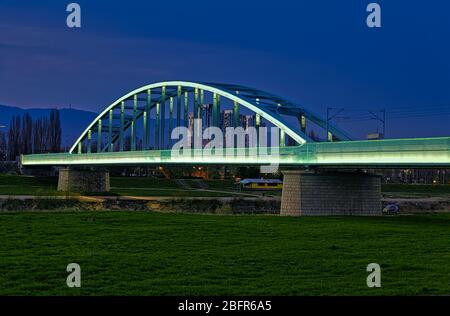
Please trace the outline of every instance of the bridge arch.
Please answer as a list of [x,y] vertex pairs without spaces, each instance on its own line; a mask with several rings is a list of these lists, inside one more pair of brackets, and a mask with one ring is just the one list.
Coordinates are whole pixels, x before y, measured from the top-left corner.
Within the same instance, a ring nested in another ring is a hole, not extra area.
[[[181,123],[181,107],[184,102],[183,121],[186,125],[189,94],[194,94],[194,109],[202,104],[199,99],[206,92],[212,93],[214,100],[214,109],[220,113],[220,97],[226,98],[238,107],[238,115],[240,105],[255,113],[257,118],[266,120],[280,129],[283,134],[287,135],[300,145],[305,143],[314,141],[306,133],[306,121],[308,120],[325,129],[328,123],[323,119],[302,107],[272,94],[262,91],[238,85],[207,83],[200,83],[185,81],[166,81],[146,85],[129,92],[112,103],[90,123],[70,149],[70,153],[76,152],[81,153],[82,143],[87,139],[89,143],[88,153],[92,139],[92,132],[96,132],[98,140],[97,145],[97,151],[113,151],[114,145],[118,140],[123,151],[124,132],[131,128],[132,141],[135,141],[136,129],[136,122],[142,117],[144,121],[144,138],[145,148],[149,143],[149,131],[150,111],[156,108],[159,115],[156,119],[156,125],[160,122],[163,126],[161,131],[164,135],[164,124],[166,103],[170,100],[170,119],[172,119],[173,101],[176,97],[177,110],[176,115],[177,124]],[[336,127],[328,124],[328,129],[338,140],[350,140],[349,136],[344,132]],[[296,128],[292,122],[284,118],[284,116],[293,116],[299,121],[300,129]],[[108,135],[106,145],[102,146],[102,136],[105,131]],[[131,118],[125,115],[125,108],[133,110]],[[108,128],[103,128],[102,120],[109,120]],[[126,106],[125,101],[133,101],[133,107]],[[144,107],[139,107],[138,102],[145,102]],[[132,143],[131,150],[135,150],[136,145]],[[112,112],[118,110],[120,112],[118,116]]]

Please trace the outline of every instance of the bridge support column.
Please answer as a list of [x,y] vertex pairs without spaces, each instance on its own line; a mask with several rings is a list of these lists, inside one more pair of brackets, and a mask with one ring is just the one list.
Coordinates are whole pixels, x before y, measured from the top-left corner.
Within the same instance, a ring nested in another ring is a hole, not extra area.
[[109,192],[110,188],[110,181],[109,172],[101,171],[78,170],[68,169],[70,168],[59,169],[58,191],[73,192]]
[[367,216],[381,216],[381,178],[376,175],[354,172],[315,173],[297,170],[295,171],[283,171],[284,176],[280,216],[317,216],[340,215]]

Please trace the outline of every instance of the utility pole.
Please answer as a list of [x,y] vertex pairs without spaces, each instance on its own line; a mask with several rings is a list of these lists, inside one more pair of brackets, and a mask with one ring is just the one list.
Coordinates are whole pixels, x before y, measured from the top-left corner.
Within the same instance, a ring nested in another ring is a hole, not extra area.
[[[342,108],[339,108],[327,107],[327,115],[326,124],[327,142],[332,142],[333,138],[333,136],[329,129],[329,122],[346,109]],[[333,110],[337,110],[338,111],[331,116],[329,116],[331,115]]]
[[373,119],[377,120],[381,122],[383,127],[383,138],[387,137],[386,136],[386,111],[384,108],[380,110],[381,114],[381,116],[376,114],[375,112],[369,110],[368,112],[371,114],[372,118]]

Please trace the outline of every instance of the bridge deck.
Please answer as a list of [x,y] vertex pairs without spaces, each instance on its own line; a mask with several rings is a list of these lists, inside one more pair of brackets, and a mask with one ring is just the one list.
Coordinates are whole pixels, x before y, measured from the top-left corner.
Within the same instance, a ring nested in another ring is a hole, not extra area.
[[71,154],[67,153],[26,155],[22,156],[22,165],[27,166],[61,166],[80,165],[91,166],[136,165],[159,165],[163,164],[184,165],[253,165],[276,164],[287,166],[321,166],[334,168],[349,167],[385,168],[402,167],[450,167],[450,136],[440,138],[426,138],[339,142],[329,143],[307,143],[300,146],[268,149],[260,148],[257,156],[252,149],[235,149],[221,155],[202,152],[201,150],[186,150],[183,155],[176,155],[170,150],[131,151],[81,154]]

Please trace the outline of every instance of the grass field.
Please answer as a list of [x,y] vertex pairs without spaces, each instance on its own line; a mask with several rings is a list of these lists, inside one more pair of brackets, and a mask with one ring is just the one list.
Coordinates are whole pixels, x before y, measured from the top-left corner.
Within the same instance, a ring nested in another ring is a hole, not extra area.
[[430,196],[439,197],[439,196],[446,197],[444,196],[450,197],[450,185],[435,185],[421,184],[417,185],[399,184],[383,184],[382,189],[383,193],[392,194],[392,193],[397,194],[405,194],[411,196],[419,196],[417,197],[426,196]]
[[[0,213],[0,295],[262,295],[415,295],[450,294],[450,214],[370,218],[345,217],[289,218],[274,216],[228,216],[169,214],[145,212],[90,212],[56,213],[37,212],[33,213]],[[369,290],[366,285],[366,265],[372,262],[380,263],[382,271],[382,288]],[[82,287],[70,289],[66,285],[66,265],[74,261],[81,266]]]
[[185,197],[190,196],[195,197],[199,196],[214,197],[233,196],[231,195],[239,193],[234,190],[233,181],[219,181],[221,180],[202,181],[205,185],[207,189],[202,189],[199,185],[198,181],[192,180],[183,180],[188,187],[184,187],[175,180],[149,178],[143,177],[111,177],[111,192],[118,195],[139,196],[172,196]]
[[37,196],[56,195],[57,183],[58,179],[55,177],[33,177],[10,175],[0,175],[0,195],[39,195]]
[[[141,177],[111,177],[111,195],[152,196],[178,196],[182,197],[191,196],[206,196],[210,197],[231,196],[245,192],[237,192],[234,188],[233,181],[229,180],[224,181],[218,180],[202,181],[207,186],[207,190],[201,188],[196,180],[184,180],[190,189],[185,188],[177,182],[172,180]],[[32,177],[9,175],[0,175],[0,195],[30,195],[45,196],[60,195],[64,193],[56,192],[57,184],[57,177]],[[427,196],[446,196],[450,197],[450,185],[414,185],[392,184],[384,184],[382,188],[383,193],[398,196],[404,195],[416,197]],[[279,190],[265,193],[275,195],[280,195]],[[246,192],[251,194],[262,194],[262,192],[255,192]]]
[[[198,186],[198,182],[194,180],[184,180],[189,188],[184,187],[175,181],[171,180],[140,177],[111,177],[111,190],[109,195],[153,196],[177,196],[181,197],[192,196],[194,197],[201,196],[213,197],[232,196],[240,193],[235,190],[233,185],[233,181],[222,181],[218,180],[204,181],[208,189],[203,190]],[[44,196],[65,195],[65,193],[57,192],[57,177],[35,177],[8,175],[0,175],[0,195],[27,195]]]

